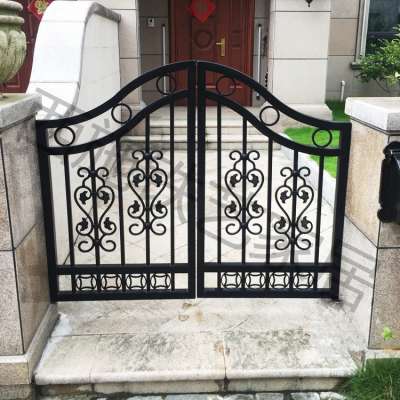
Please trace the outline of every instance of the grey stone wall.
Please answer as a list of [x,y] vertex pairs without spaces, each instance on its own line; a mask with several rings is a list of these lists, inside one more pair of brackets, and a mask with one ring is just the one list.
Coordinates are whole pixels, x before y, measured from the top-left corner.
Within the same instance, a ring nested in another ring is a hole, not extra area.
[[35,128],[35,114],[41,105],[37,95],[9,95],[8,98],[0,100],[0,274],[1,278],[0,305],[0,397],[3,392],[13,393],[15,399],[21,394],[28,393],[32,371],[37,362],[45,343],[45,339],[56,318],[55,307],[50,305],[49,298],[48,278],[38,159]]
[[[400,329],[400,275],[399,271],[400,257],[400,226],[394,223],[382,223],[376,215],[379,208],[379,194],[381,171],[381,163],[384,157],[383,151],[389,142],[398,140],[400,129],[399,121],[400,113],[400,98],[382,99],[372,98],[356,99],[347,99],[346,111],[352,118],[353,125],[346,210],[346,214],[355,228],[344,233],[346,247],[359,249],[355,257],[346,261],[344,271],[348,271],[352,277],[363,277],[356,286],[361,292],[361,301],[364,305],[355,317],[360,319],[364,329],[370,325],[368,341],[369,348],[374,349],[394,348],[400,349],[399,333]],[[394,331],[394,340],[385,341],[381,334],[386,326]],[[350,301],[349,293],[345,291],[345,303]],[[352,265],[353,271],[349,270]]]
[[[31,114],[21,123],[0,127],[1,159],[0,171],[1,201],[2,216],[0,225],[2,241],[1,254],[2,262],[0,266],[7,278],[2,280],[2,287],[8,295],[1,294],[0,315],[8,319],[11,325],[1,324],[5,331],[1,332],[0,355],[9,355],[22,354],[30,344],[34,333],[47,309],[49,302],[47,279],[47,267],[46,263],[40,186],[36,146],[34,112],[34,105],[33,100],[31,106],[26,102],[27,106],[32,108]],[[16,113],[21,110],[16,107],[10,111]]]

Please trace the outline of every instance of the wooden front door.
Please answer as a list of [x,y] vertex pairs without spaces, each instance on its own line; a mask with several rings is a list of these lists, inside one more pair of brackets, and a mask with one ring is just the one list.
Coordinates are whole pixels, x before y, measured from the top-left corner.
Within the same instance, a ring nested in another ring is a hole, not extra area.
[[24,18],[25,22],[23,26],[23,29],[26,35],[27,43],[27,54],[23,65],[20,70],[14,78],[5,84],[4,92],[22,93],[26,92],[27,86],[28,88],[31,73],[34,47],[38,29],[40,21],[31,13],[30,13],[27,8],[30,0],[18,0],[23,6],[23,11],[21,16]]
[[[193,59],[198,60],[205,60],[220,63],[239,70],[248,75],[252,76],[253,31],[254,23],[254,0],[212,0],[216,8],[206,21],[202,22],[192,14],[191,4],[193,0],[170,0],[170,19],[171,23],[170,32],[171,62]],[[249,89],[238,84],[235,92],[229,97],[243,105],[251,105],[251,93]],[[222,92],[227,93],[231,92],[232,81],[225,79],[220,82],[219,88]],[[219,76],[208,73],[207,78],[207,87],[214,89]],[[183,76],[177,75],[177,87],[184,87]],[[203,7],[200,1],[197,7]]]

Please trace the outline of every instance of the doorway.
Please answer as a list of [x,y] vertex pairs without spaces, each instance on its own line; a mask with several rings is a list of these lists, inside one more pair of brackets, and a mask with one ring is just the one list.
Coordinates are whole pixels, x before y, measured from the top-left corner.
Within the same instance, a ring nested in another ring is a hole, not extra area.
[[[193,59],[220,63],[240,71],[251,76],[253,70],[252,53],[253,55],[254,0],[216,0],[212,1],[170,0],[170,46],[171,62]],[[248,87],[242,86],[234,88],[233,83],[227,80],[219,83],[217,74],[210,74],[207,78],[206,86],[211,89],[215,89],[217,85],[223,93],[228,93],[234,90],[231,98],[243,106],[251,106],[251,93]],[[184,87],[186,83],[184,74],[178,74],[177,79],[178,88]],[[215,4],[215,8],[207,12],[207,3]],[[199,15],[204,18],[200,19],[193,14]]]

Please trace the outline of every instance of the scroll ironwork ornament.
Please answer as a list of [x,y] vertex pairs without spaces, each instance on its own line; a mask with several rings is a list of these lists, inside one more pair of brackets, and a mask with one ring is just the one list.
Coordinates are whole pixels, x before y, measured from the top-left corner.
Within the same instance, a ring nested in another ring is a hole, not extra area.
[[[258,235],[262,232],[262,225],[256,221],[264,215],[264,208],[258,202],[256,198],[264,183],[264,176],[261,170],[256,167],[256,162],[260,157],[260,152],[253,150],[247,153],[243,153],[237,150],[233,150],[229,156],[233,162],[233,167],[226,172],[225,177],[225,184],[232,197],[230,203],[226,205],[224,210],[226,217],[234,221],[226,225],[226,232],[230,235],[234,235],[245,229],[251,234]],[[248,185],[249,183],[250,195],[246,197],[245,205],[240,198],[241,184],[245,178]],[[246,171],[244,177],[242,171]],[[245,163],[246,168],[243,168]]]
[[[80,221],[76,225],[75,229],[79,237],[78,249],[84,253],[90,252],[95,246],[99,246],[103,251],[110,252],[116,250],[116,242],[110,238],[116,232],[117,228],[116,223],[112,220],[108,214],[115,200],[115,194],[113,189],[106,184],[106,180],[109,175],[109,170],[104,167],[92,170],[86,167],[82,167],[78,169],[77,174],[82,180],[81,185],[76,188],[74,192],[74,198],[75,202],[83,214]],[[97,221],[94,221],[92,214],[93,201],[95,201],[98,209],[98,216]],[[93,192],[92,179],[95,179],[95,192]],[[97,241],[95,237],[95,229],[98,233]]]
[[[309,219],[306,214],[314,199],[314,190],[307,182],[305,178],[310,175],[310,170],[307,166],[296,170],[289,167],[285,167],[280,170],[280,175],[285,178],[283,185],[279,186],[275,193],[275,199],[282,213],[278,220],[273,225],[275,232],[282,237],[275,241],[275,249],[284,251],[292,244],[301,250],[308,250],[311,246],[311,241],[305,236],[311,233],[313,229],[313,224]],[[295,196],[297,203],[296,211],[298,214],[292,222],[291,212],[286,209],[291,206]],[[293,190],[295,178],[297,180],[296,191]]]
[[[141,234],[146,230],[150,230],[154,234],[160,236],[164,235],[167,229],[164,223],[160,222],[168,215],[168,209],[160,198],[161,195],[167,185],[168,177],[166,171],[160,168],[159,162],[163,157],[163,153],[157,150],[147,153],[141,150],[137,150],[132,153],[132,158],[136,161],[136,165],[128,174],[128,184],[136,198],[127,210],[128,214],[134,221],[129,227],[129,231],[132,235],[137,236]],[[149,192],[152,185],[156,191],[151,200],[146,205],[146,199],[143,199],[147,184]]]

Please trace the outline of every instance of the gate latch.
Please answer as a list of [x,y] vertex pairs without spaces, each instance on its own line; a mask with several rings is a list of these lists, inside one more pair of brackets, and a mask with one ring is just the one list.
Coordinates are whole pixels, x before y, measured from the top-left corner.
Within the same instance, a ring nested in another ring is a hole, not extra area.
[[394,222],[400,224],[400,142],[393,142],[385,147],[384,152],[385,158],[382,162],[381,171],[381,177],[379,201],[381,207],[378,212],[378,217],[381,222]]

